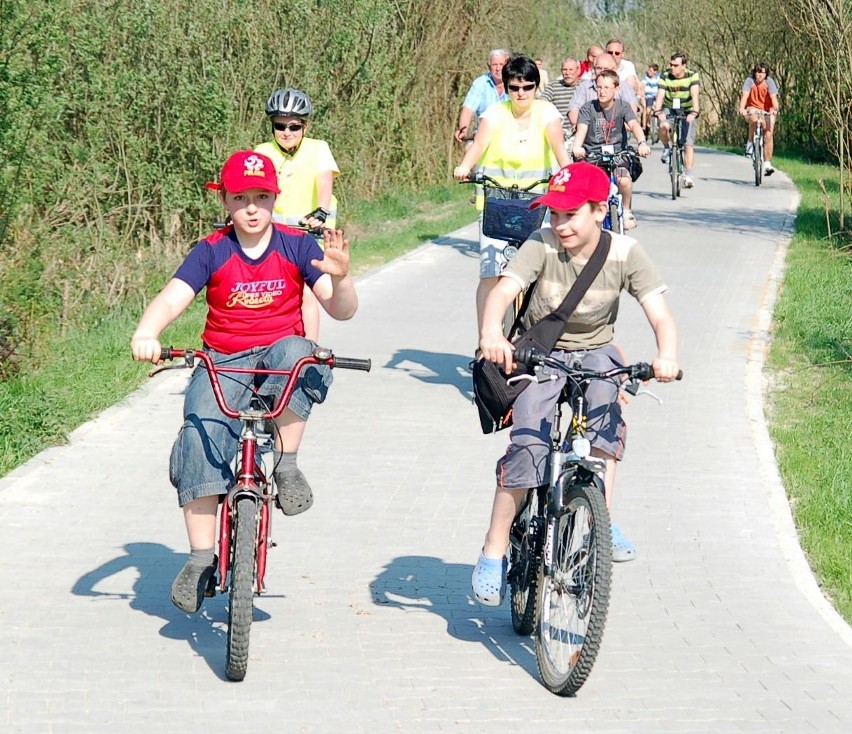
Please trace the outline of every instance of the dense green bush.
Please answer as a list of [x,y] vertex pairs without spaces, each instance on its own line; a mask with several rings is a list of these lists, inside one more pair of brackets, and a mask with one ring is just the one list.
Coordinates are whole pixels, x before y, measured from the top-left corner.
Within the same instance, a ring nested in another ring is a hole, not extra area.
[[[526,12],[503,0],[488,3],[444,0],[291,0],[285,3],[221,3],[208,0],[157,2],[149,0],[4,0],[0,5],[0,146],[2,203],[0,207],[0,311],[28,354],[57,333],[82,325],[125,302],[142,301],[218,214],[216,199],[204,189],[229,151],[257,144],[270,135],[263,110],[266,97],[277,86],[297,86],[309,92],[318,107],[313,134],[328,139],[343,171],[339,186],[345,220],[346,204],[406,187],[418,187],[446,179],[454,154],[449,141],[459,102],[472,77],[481,71],[490,46],[513,43],[521,36]],[[518,29],[507,35],[500,28]]]

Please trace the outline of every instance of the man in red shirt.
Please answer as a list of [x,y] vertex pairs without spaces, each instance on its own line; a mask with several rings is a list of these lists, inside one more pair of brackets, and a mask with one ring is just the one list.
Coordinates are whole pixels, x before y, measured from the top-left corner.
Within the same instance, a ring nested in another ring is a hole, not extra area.
[[753,153],[753,142],[758,116],[762,115],[765,121],[764,134],[764,175],[771,175],[775,170],[771,163],[774,147],[774,127],[775,117],[779,112],[778,87],[774,80],[769,76],[770,70],[767,62],[759,62],[754,67],[750,75],[743,84],[739,107],[740,114],[748,118],[749,122],[748,139],[746,146],[746,155],[750,157]]

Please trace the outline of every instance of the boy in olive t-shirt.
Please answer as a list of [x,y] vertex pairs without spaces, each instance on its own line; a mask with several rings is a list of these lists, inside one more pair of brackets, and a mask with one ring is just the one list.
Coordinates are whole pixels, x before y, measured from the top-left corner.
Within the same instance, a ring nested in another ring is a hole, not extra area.
[[[582,162],[563,167],[551,180],[547,192],[530,206],[549,206],[552,226],[538,231],[528,239],[504,271],[485,304],[479,344],[483,357],[502,366],[508,374],[513,368],[513,347],[503,334],[502,317],[510,303],[534,280],[538,281],[526,315],[528,327],[558,307],[599,243],[609,188],[609,177],[595,165]],[[652,364],[657,381],[672,381],[678,374],[676,324],[664,298],[665,286],[650,259],[635,239],[614,233],[607,261],[569,320],[552,356],[567,363],[579,360],[584,368],[601,372],[622,364],[620,351],[612,342],[620,292],[625,289],[639,301],[656,336],[658,353]],[[497,484],[489,529],[472,578],[473,592],[480,603],[499,606],[505,593],[509,529],[530,488],[547,483],[552,412],[565,381],[564,375],[552,381],[533,383],[521,393],[513,407],[513,423],[509,447],[497,464]],[[589,420],[588,433],[593,455],[606,461],[605,482],[607,503],[611,508],[616,462],[623,454],[625,429],[616,385],[600,380],[591,382],[586,392]],[[613,524],[613,561],[627,561],[635,559],[635,549]]]

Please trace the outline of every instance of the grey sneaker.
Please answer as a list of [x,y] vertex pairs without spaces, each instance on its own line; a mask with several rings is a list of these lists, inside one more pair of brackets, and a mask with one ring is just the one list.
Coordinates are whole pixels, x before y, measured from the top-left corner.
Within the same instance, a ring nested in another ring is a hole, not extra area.
[[748,142],[745,147],[745,155],[750,158],[752,158],[754,153],[754,146],[752,142]]
[[683,188],[688,189],[694,187],[694,179],[689,175],[684,174],[683,179]]
[[215,557],[213,564],[206,566],[194,564],[188,560],[174,580],[171,590],[171,600],[178,608],[187,613],[192,614],[198,611],[202,603],[208,584],[216,571],[217,563]]
[[661,164],[666,164],[670,161],[671,155],[671,151],[670,147],[665,147],[662,152],[661,159]]
[[313,494],[311,488],[302,472],[297,469],[288,473],[274,472],[274,478],[277,489],[279,506],[284,514],[290,516],[299,514],[309,509],[313,503]]

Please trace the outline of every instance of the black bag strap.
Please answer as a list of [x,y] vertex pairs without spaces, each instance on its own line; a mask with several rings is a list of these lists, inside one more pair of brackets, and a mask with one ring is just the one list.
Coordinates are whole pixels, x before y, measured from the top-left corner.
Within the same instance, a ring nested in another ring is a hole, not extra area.
[[563,301],[557,309],[543,318],[520,337],[526,342],[525,346],[533,346],[546,353],[552,351],[559,339],[564,329],[565,324],[575,310],[606,262],[611,247],[611,234],[603,229],[598,244],[590,259],[582,269],[577,279],[572,285]]
[[537,281],[533,281],[528,288],[525,293],[523,300],[511,327],[507,338],[510,342],[514,338],[521,324],[521,322],[529,306]]

